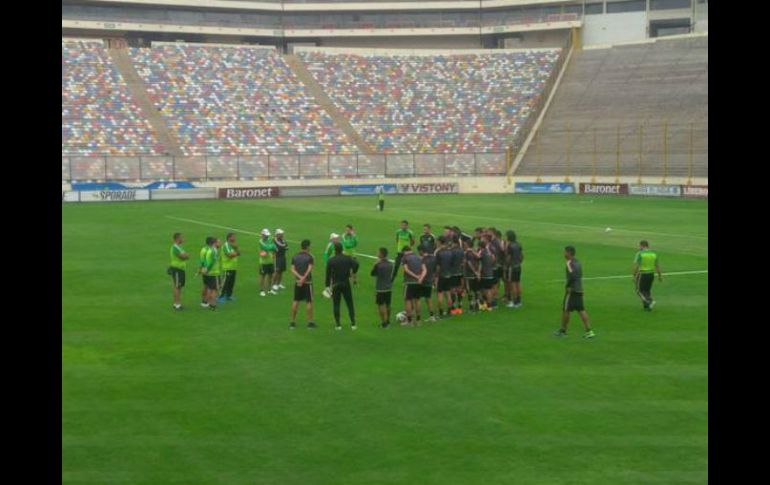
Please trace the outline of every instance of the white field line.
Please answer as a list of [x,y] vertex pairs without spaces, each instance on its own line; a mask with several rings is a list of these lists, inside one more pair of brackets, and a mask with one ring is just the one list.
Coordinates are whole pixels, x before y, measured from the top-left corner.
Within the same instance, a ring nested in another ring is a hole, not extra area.
[[[261,235],[257,232],[250,231],[229,226],[220,225],[191,219],[177,217],[175,216],[166,215],[167,218],[199,225],[219,228],[252,235],[260,236]],[[361,253],[353,253],[359,256],[376,260],[380,258],[370,255]],[[286,241],[293,243],[299,244],[301,242],[296,240],[286,239]],[[394,259],[389,261],[394,262]]]
[[[668,276],[678,275],[701,274],[707,274],[709,270],[697,270],[693,271],[685,271],[675,272],[663,273],[663,275]],[[581,278],[584,280],[592,280],[611,279],[615,279],[632,278],[632,275],[625,275],[603,276],[595,277]],[[549,280],[549,282],[563,282],[563,279],[559,279],[557,280]]]

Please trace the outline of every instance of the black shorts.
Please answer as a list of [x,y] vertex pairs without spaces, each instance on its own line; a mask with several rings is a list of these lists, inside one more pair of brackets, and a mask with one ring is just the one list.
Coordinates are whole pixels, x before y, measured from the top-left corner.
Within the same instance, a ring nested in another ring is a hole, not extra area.
[[185,270],[173,267],[168,267],[167,273],[171,276],[174,288],[180,289],[184,287],[186,279],[186,274]]
[[275,266],[271,263],[272,264],[261,264],[259,274],[262,275],[270,275],[274,274],[275,270]]
[[568,292],[565,296],[563,304],[563,310],[568,312],[577,311],[584,311],[583,293],[578,293]]
[[453,288],[452,283],[452,277],[439,277],[437,285],[437,291],[440,292],[445,292],[449,291]]
[[476,276],[470,277],[466,276],[464,279],[465,283],[465,287],[467,291],[471,292],[475,292],[479,291],[480,287],[480,280],[475,277]]
[[420,299],[422,291],[422,286],[418,284],[406,284],[404,287],[405,300],[411,300]]
[[306,283],[301,286],[295,284],[294,289],[294,294],[293,301],[303,301],[312,302],[312,283]]
[[462,275],[453,275],[451,279],[451,284],[452,288],[456,289],[458,288],[462,288]]
[[509,282],[520,282],[521,278],[521,266],[517,267],[506,267],[504,271],[503,276],[504,281]]
[[218,290],[218,276],[204,275],[203,276],[203,283],[206,288],[213,290]]
[[421,288],[420,297],[428,299],[432,298],[432,290],[433,290],[432,286],[424,286],[424,284]]
[[501,279],[503,276],[503,268],[502,266],[498,266],[494,268],[494,277],[497,279]]
[[278,272],[285,272],[287,268],[287,262],[285,256],[284,257],[280,257],[276,258],[275,265],[275,271]]
[[383,305],[390,306],[392,298],[392,291],[377,291],[376,294],[376,305]]
[[495,282],[495,278],[483,278],[483,276],[480,280],[479,290],[488,290],[494,288]]

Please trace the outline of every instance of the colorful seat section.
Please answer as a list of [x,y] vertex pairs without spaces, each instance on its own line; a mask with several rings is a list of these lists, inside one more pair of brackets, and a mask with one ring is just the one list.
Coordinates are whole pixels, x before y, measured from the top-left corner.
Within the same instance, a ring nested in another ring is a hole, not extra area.
[[504,151],[530,114],[542,94],[560,53],[560,49],[542,49],[499,53],[423,56],[374,56],[313,52],[300,52],[300,57],[337,106],[375,151],[384,153],[415,152],[463,153]]
[[281,57],[272,49],[231,46],[198,46],[181,44],[156,46],[150,49],[131,49],[130,54],[139,75],[144,79],[150,97],[179,143],[184,155],[256,155],[290,153],[354,152],[355,148],[314,100]]
[[164,149],[158,142],[147,120],[134,102],[128,87],[103,46],[97,42],[66,42],[62,41],[62,154],[76,156],[129,156],[162,154]]

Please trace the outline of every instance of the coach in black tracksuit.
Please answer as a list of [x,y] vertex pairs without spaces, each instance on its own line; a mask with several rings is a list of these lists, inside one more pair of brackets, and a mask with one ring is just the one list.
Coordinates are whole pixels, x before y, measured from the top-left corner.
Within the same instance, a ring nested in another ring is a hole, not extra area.
[[359,264],[354,258],[342,254],[342,247],[341,243],[334,243],[334,249],[335,255],[327,261],[325,286],[332,289],[333,311],[337,331],[341,329],[340,320],[340,302],[342,296],[345,300],[351,323],[351,329],[356,330],[355,316],[350,278],[355,276],[359,268]]

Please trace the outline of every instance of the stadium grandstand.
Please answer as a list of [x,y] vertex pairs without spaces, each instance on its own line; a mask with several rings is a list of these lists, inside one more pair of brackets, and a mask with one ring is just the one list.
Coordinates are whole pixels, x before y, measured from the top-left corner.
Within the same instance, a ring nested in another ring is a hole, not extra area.
[[62,0],[62,182],[89,180],[171,180],[480,175],[548,177],[553,176],[645,176],[708,177],[708,1],[700,0],[541,1],[537,0],[452,1],[288,1],[210,0],[203,6],[194,0]]

